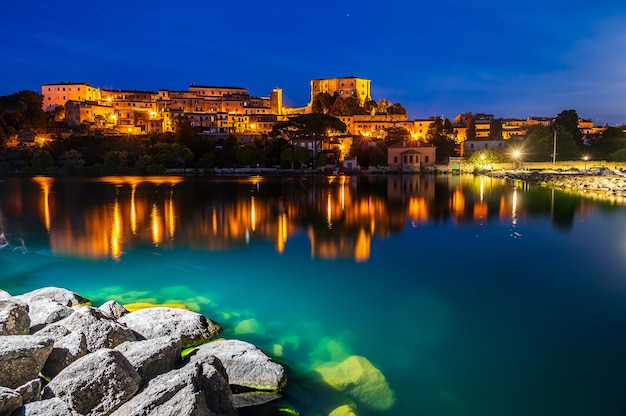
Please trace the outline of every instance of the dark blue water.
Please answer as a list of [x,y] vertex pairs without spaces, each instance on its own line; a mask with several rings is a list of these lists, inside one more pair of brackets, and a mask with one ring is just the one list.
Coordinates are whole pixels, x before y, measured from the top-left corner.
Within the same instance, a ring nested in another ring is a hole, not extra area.
[[15,295],[45,285],[64,286],[89,298],[97,305],[111,298],[124,302],[181,303],[218,321],[224,328],[223,337],[250,340],[289,368],[288,392],[277,407],[291,406],[303,414],[327,414],[344,405],[359,415],[626,415],[626,209],[615,201],[588,198],[479,176],[244,178],[236,179],[112,178],[97,180],[6,179],[0,183],[0,228],[11,244],[0,250],[0,287]]

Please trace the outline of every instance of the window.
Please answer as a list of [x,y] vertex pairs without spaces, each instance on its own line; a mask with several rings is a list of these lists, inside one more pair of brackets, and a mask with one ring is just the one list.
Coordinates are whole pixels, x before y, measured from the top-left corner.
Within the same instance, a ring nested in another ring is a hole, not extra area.
[[398,162],[397,158],[398,160],[397,156],[394,156],[393,161],[395,163],[396,163]]
[[429,162],[429,156],[425,156],[424,158],[424,162],[427,163]]

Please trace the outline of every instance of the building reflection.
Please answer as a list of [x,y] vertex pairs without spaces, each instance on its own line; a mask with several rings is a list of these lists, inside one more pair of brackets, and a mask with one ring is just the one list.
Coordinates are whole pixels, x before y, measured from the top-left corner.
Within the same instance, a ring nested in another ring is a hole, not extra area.
[[593,205],[583,201],[574,206],[551,193],[537,200],[525,200],[526,191],[499,179],[478,177],[402,175],[374,178],[341,176],[271,180],[259,178],[218,180],[193,180],[174,177],[125,177],[70,181],[39,177],[32,180],[34,193],[24,186],[24,180],[6,180],[0,191],[6,195],[0,207],[7,218],[4,224],[32,224],[35,218],[47,235],[51,251],[56,255],[120,261],[130,249],[145,246],[168,250],[177,246],[206,251],[242,249],[259,241],[268,241],[282,254],[295,234],[306,236],[311,244],[311,257],[330,260],[343,259],[364,262],[369,259],[373,240],[387,238],[409,226],[445,222],[458,226],[466,224],[485,224],[493,220],[515,227],[528,215],[548,215],[556,226],[571,223],[574,215],[587,215]]

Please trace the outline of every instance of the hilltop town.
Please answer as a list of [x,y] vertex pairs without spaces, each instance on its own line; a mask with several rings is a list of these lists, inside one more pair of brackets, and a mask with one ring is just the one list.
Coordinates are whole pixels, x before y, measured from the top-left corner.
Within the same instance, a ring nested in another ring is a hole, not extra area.
[[[507,157],[504,153],[513,147],[520,147],[527,137],[539,134],[538,142],[546,142],[545,136],[553,133],[556,141],[556,124],[563,127],[559,132],[562,147],[550,157],[551,147],[538,151],[538,160],[553,157],[577,159],[609,131],[611,137],[619,136],[620,146],[611,146],[611,152],[620,149],[625,127],[595,126],[593,122],[579,117],[573,109],[551,117],[528,117],[524,119],[498,118],[492,114],[472,113],[457,114],[452,120],[439,116],[411,119],[401,103],[393,103],[381,97],[377,102],[371,97],[371,80],[351,76],[310,80],[310,102],[304,107],[293,108],[284,105],[282,88],[275,88],[265,97],[252,96],[247,88],[231,86],[190,85],[187,91],[146,91],[105,89],[82,82],[61,82],[41,85],[41,107],[49,121],[45,128],[31,129],[30,134],[14,129],[0,133],[6,148],[39,147],[73,136],[152,138],[151,145],[161,141],[185,145],[194,154],[181,156],[190,167],[211,167],[220,165],[219,156],[209,163],[198,163],[213,150],[224,149],[224,140],[230,140],[235,153],[247,145],[255,144],[257,149],[248,148],[251,157],[226,162],[223,166],[252,166],[269,165],[276,166],[290,157],[292,169],[296,158],[299,166],[329,165],[352,168],[375,165],[384,165],[413,170],[435,165],[455,156],[468,157],[480,150],[482,159],[497,162]],[[270,139],[284,139],[279,152],[292,152],[264,160],[261,154]],[[190,140],[173,140],[185,134],[205,137],[212,144],[206,149],[194,149]],[[331,125],[329,119],[316,120],[317,130],[304,131],[302,124],[311,123],[314,115],[332,116],[341,123]],[[178,164],[165,162],[163,167],[171,168]],[[609,153],[605,148],[605,154],[593,156],[606,158]],[[63,151],[73,150],[66,146]]]

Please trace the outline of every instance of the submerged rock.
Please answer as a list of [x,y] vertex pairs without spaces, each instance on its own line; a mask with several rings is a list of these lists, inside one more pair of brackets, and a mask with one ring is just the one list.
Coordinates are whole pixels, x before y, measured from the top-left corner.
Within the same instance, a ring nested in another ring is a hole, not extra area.
[[315,371],[320,374],[325,382],[335,389],[344,393],[359,403],[375,410],[387,410],[391,408],[395,401],[394,395],[381,371],[373,366],[370,361],[363,357],[353,355],[336,365],[317,368]]
[[189,362],[203,362],[213,356],[220,360],[228,376],[230,386],[238,386],[256,390],[275,391],[280,391],[284,388],[287,378],[284,368],[270,359],[267,355],[254,345],[243,341],[235,340],[220,340],[201,345],[192,353],[188,356]]
[[5,336],[1,338],[0,347],[0,385],[14,389],[38,377],[38,375],[51,352],[53,347],[53,341],[51,338],[32,335],[16,335],[14,336]]
[[118,321],[124,324],[133,331],[145,339],[152,339],[165,336],[172,337],[180,337],[182,348],[187,348],[201,344],[212,338],[220,332],[221,328],[218,324],[198,313],[182,309],[163,307],[142,309],[128,314],[120,318]]
[[86,416],[105,415],[109,414],[133,396],[139,388],[141,380],[140,376],[127,359],[118,351],[107,349],[102,349],[85,356],[76,361],[59,373],[44,389],[44,398],[58,397],[76,412]]

